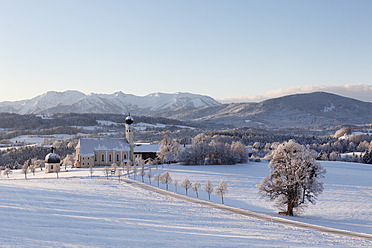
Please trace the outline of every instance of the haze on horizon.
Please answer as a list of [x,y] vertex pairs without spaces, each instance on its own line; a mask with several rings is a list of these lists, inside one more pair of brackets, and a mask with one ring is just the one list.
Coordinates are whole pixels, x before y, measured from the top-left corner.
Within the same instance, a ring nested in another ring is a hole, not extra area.
[[0,55],[0,80],[2,87],[0,101],[9,101],[29,99],[49,91],[79,90],[85,93],[111,93],[119,91],[130,94],[141,95],[157,92],[186,92],[207,95],[224,102],[257,101],[288,94],[318,91],[325,91],[372,102],[372,76],[370,72],[372,63],[372,35],[370,31],[372,2],[367,0],[353,1],[339,0],[293,1],[197,1],[193,0],[185,2],[168,0],[160,1],[92,1],[2,0],[0,11],[0,20],[2,24]]

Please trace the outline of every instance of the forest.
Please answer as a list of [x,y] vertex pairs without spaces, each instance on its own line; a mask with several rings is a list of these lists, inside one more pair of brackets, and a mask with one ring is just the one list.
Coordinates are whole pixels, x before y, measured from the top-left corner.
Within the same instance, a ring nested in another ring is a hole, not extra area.
[[[167,125],[161,128],[149,127],[145,129],[135,130],[135,141],[140,142],[161,143],[165,133],[172,137],[182,147],[188,146],[188,154],[194,149],[194,153],[199,159],[192,159],[183,153],[182,161],[189,163],[195,163],[201,159],[208,163],[224,163],[229,164],[229,160],[245,161],[234,157],[221,160],[215,160],[211,157],[202,156],[197,151],[197,140],[203,143],[202,147],[217,151],[224,147],[228,153],[233,151],[231,147],[238,142],[252,148],[253,158],[263,158],[270,159],[270,155],[281,142],[293,140],[317,152],[319,160],[332,160],[371,163],[372,149],[372,132],[371,125],[300,128],[281,128],[277,129],[245,127],[231,129],[211,128],[206,124],[179,121],[170,119],[140,116],[134,116],[135,123],[162,124]],[[0,143],[3,147],[0,151],[0,167],[13,166],[15,163],[22,164],[28,159],[33,158],[43,159],[47,153],[49,145],[55,145],[61,158],[73,153],[79,137],[122,137],[124,129],[122,125],[101,126],[96,130],[87,130],[83,127],[97,125],[97,120],[103,120],[118,123],[123,123],[125,115],[85,114],[56,114],[45,118],[34,115],[23,115],[0,113]],[[48,144],[33,146],[26,146],[22,143],[12,144],[10,139],[23,135],[51,135],[53,134],[71,134],[76,136],[72,140],[58,141],[48,140]]]

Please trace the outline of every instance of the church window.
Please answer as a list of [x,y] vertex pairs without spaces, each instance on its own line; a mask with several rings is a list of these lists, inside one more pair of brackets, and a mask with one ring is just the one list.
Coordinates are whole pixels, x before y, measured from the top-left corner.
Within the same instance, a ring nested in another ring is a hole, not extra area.
[[50,169],[53,170],[53,165],[52,166],[51,164]]
[[97,161],[97,155],[95,154],[94,162],[95,161]]
[[116,161],[119,161],[119,154],[117,154],[116,157]]
[[109,162],[113,161],[112,160],[112,156],[113,155],[109,154]]
[[104,162],[105,161],[104,156],[104,154],[102,154],[102,162]]
[[125,153],[123,156],[123,159],[127,159],[127,155]]

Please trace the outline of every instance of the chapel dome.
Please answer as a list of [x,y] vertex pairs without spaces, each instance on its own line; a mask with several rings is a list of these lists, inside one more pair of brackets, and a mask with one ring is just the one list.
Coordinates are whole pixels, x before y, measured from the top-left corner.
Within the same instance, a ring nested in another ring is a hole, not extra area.
[[50,153],[46,155],[45,159],[45,163],[60,163],[60,158],[58,154],[54,153],[55,147],[53,146],[51,146],[51,151]]
[[132,117],[130,116],[132,115],[130,115],[126,117],[125,122],[126,124],[131,125],[134,121]]

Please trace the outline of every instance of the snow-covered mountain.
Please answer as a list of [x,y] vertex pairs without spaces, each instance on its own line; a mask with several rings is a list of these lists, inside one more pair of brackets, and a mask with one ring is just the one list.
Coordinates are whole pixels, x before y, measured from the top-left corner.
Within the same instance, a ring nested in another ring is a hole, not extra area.
[[250,126],[273,127],[312,126],[333,126],[343,124],[361,124],[372,123],[372,103],[361,101],[324,92],[314,92],[314,93],[290,95],[282,97],[271,99],[257,103],[237,103],[216,105],[205,108],[185,111],[174,111],[162,114],[162,117],[171,118],[181,120],[205,121],[223,124],[234,127]]
[[128,113],[129,110],[138,115],[144,115],[172,111],[178,109],[190,110],[212,106],[220,105],[220,103],[210,97],[196,94],[178,92],[173,94],[159,93],[155,93],[144,96],[137,96],[130,94],[125,94],[122,92],[117,92],[113,94],[97,94],[93,93],[88,95],[78,91],[70,91],[60,92],[50,91],[44,94],[28,100],[17,101],[13,102],[0,102],[0,112],[7,112],[21,114],[41,114],[64,113]]

